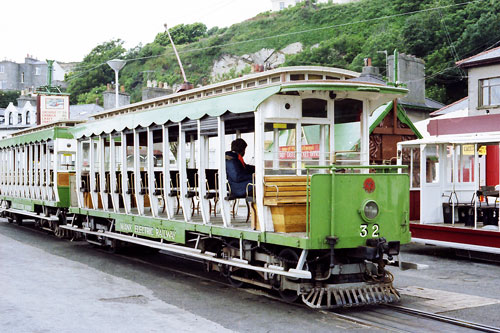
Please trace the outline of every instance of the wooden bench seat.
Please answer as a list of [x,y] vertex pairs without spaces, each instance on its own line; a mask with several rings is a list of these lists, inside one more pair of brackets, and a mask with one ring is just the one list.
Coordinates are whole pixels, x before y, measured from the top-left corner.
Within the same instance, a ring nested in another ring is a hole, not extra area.
[[275,206],[283,204],[305,204],[307,201],[307,176],[264,176],[264,205],[271,206]]
[[306,214],[307,192],[307,176],[264,176],[264,205],[271,207],[271,211],[274,227],[275,232],[302,232],[306,231]]

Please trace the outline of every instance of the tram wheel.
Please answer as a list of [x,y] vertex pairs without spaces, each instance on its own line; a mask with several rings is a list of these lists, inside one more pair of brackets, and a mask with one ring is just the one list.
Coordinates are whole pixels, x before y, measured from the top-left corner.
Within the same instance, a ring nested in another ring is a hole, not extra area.
[[[292,263],[297,263],[299,258],[296,252],[290,249],[284,249],[280,252],[279,256],[282,266],[287,270],[293,265]],[[296,291],[292,290],[287,290],[280,288],[278,291],[280,296],[285,302],[292,303],[296,302],[299,297]],[[281,285],[285,280],[292,281],[296,281],[298,280],[293,278],[282,276],[281,279]]]
[[[227,265],[224,266],[224,271],[223,275],[227,278],[228,282],[234,287],[239,288],[243,286],[244,282],[233,278],[233,276],[238,276],[246,274],[248,272],[244,269],[243,269],[236,267],[231,267]],[[239,240],[234,239],[230,241],[229,241],[228,245],[229,249],[230,252],[234,252],[234,249],[239,249]]]
[[22,217],[19,215],[15,215],[15,219],[16,225],[17,223],[20,227],[22,225],[23,221]]
[[14,221],[14,219],[10,217],[7,218],[8,223],[13,223]]

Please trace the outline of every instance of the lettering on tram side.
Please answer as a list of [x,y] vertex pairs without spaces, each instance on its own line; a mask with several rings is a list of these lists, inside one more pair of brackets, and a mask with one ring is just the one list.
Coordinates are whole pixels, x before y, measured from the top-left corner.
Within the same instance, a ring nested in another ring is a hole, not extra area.
[[131,224],[120,222],[119,221],[116,225],[116,230],[123,232],[127,232],[132,233],[133,231],[133,225]]
[[134,233],[146,236],[150,236],[153,237],[154,235],[153,230],[155,230],[151,227],[136,225],[134,227]]
[[156,236],[163,239],[171,241],[175,241],[176,233],[176,231],[174,230],[167,230],[163,229],[155,228]]
[[144,226],[136,225],[131,224],[122,222],[116,222],[116,230],[121,232],[132,233],[144,236],[148,236],[152,238],[162,238],[169,241],[176,241],[176,230],[170,230],[153,227]]

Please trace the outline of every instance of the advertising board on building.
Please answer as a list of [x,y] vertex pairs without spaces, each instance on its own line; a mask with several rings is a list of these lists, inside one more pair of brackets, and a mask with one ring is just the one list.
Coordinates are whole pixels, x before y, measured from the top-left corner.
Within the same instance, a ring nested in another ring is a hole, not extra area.
[[39,101],[39,110],[40,120],[39,124],[43,125],[57,121],[69,120],[69,95],[41,95]]

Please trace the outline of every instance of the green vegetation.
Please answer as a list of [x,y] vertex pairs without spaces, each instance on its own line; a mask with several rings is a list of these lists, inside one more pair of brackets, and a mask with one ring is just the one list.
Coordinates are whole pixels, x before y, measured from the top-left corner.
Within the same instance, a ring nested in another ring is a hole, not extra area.
[[20,95],[20,92],[18,91],[0,91],[0,108],[6,108],[9,104],[11,102],[15,104],[16,106],[17,99]]
[[[445,103],[454,101],[466,95],[466,74],[454,66],[455,62],[484,50],[500,40],[500,1],[484,0],[462,4],[463,0],[423,0],[417,1],[395,0],[362,0],[358,2],[342,5],[325,4],[317,5],[312,1],[307,1],[277,13],[266,12],[244,22],[220,29],[216,27],[209,30],[202,24],[180,25],[169,29],[177,44],[189,81],[195,84],[207,84],[211,82],[210,74],[214,61],[224,54],[241,55],[255,52],[263,48],[281,49],[294,42],[300,42],[305,46],[302,53],[288,57],[285,65],[325,65],[360,71],[363,64],[363,58],[372,57],[374,65],[380,67],[384,75],[385,54],[376,52],[386,50],[390,54],[396,49],[402,53],[412,54],[424,59],[426,66],[426,78],[427,96]],[[84,103],[93,102],[104,86],[114,80],[113,71],[106,65],[99,65],[112,58],[119,57],[130,60],[120,73],[120,81],[132,95],[132,102],[140,100],[141,89],[148,78],[172,84],[182,82],[181,74],[166,34],[161,31],[151,43],[128,50],[124,49],[120,40],[109,41],[94,48],[73,73],[68,76],[72,102]],[[241,73],[229,73],[226,77],[233,77]]]

